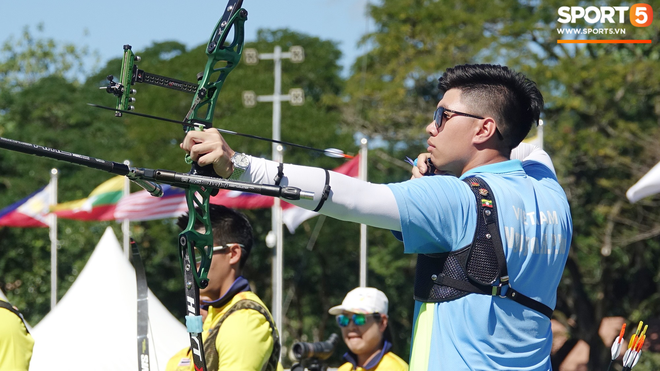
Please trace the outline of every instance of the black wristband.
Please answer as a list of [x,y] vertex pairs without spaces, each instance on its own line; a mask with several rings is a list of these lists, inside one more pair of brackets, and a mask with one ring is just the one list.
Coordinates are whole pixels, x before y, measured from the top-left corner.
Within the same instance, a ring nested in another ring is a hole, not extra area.
[[284,175],[283,172],[283,164],[281,161],[278,166],[278,172],[275,177],[274,180],[275,185],[279,186]]
[[312,211],[317,212],[322,208],[322,207],[324,203],[327,199],[331,190],[331,188],[329,184],[329,171],[325,168],[326,178],[325,185],[319,203],[315,209]]

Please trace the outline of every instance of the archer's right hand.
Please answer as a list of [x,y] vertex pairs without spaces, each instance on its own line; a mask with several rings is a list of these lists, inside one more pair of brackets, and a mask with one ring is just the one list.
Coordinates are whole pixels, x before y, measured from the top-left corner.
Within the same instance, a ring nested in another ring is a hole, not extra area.
[[415,161],[415,166],[413,166],[411,170],[412,174],[411,179],[420,178],[426,175],[442,174],[442,172],[439,172],[432,163],[430,157],[430,153],[421,153]]

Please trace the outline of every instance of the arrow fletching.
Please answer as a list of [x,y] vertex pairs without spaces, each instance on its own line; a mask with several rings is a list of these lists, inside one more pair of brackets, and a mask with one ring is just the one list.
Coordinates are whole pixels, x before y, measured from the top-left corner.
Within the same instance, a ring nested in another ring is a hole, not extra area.
[[614,360],[620,355],[620,353],[622,342],[624,338],[626,323],[624,322],[621,329],[619,336],[616,337],[614,341],[611,348],[611,359]]
[[323,151],[326,156],[333,158],[347,158],[351,159],[355,157],[345,154],[342,150],[335,148],[328,148]]

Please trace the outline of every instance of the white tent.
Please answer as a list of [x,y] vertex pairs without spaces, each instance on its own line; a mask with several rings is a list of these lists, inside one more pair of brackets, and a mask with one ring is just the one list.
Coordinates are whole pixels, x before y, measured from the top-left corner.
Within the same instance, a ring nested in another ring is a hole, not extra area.
[[659,193],[660,193],[660,163],[658,163],[646,174],[635,184],[627,191],[626,195],[630,202],[633,203],[645,197]]
[[[109,226],[82,271],[67,293],[51,312],[33,328],[32,334],[36,342],[30,367],[30,371],[53,370],[98,370],[127,371],[138,370],[137,331],[137,295],[135,271],[123,254],[119,242]],[[185,328],[160,302],[150,290],[148,299],[149,313],[149,350],[151,371],[164,370],[170,357],[189,344],[188,336]]]

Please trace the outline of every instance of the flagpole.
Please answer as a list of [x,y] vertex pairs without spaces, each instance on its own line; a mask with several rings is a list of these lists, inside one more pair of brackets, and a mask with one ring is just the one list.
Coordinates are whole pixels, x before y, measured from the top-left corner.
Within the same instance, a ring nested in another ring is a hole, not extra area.
[[[367,224],[360,224],[360,287],[367,287]],[[367,138],[362,138],[361,142],[358,177],[360,180],[367,181],[367,146],[368,142]]]
[[[57,216],[53,212],[48,214],[49,233],[51,244],[51,310],[53,310],[57,302],[57,249],[58,245],[57,224]],[[51,175],[49,187],[49,194],[50,206],[57,205],[58,183],[58,170],[55,168],[51,168]]]
[[[122,228],[121,226],[123,237],[123,244],[124,254],[127,259],[129,258],[130,248],[130,230],[129,226],[130,220],[126,218],[122,220]],[[125,177],[124,183],[123,196],[121,197],[127,197],[130,193],[130,179],[127,177]],[[129,160],[125,160],[123,163],[128,166],[132,165]]]
[[[280,339],[284,342],[283,315],[283,234],[282,211],[281,204],[281,200],[275,197],[274,202],[273,211],[274,215],[273,230],[275,230],[276,240],[275,272],[276,274],[275,281],[276,289],[274,292],[274,319],[279,332],[280,332]],[[283,163],[283,147],[279,144],[276,149],[277,155],[276,159]]]

